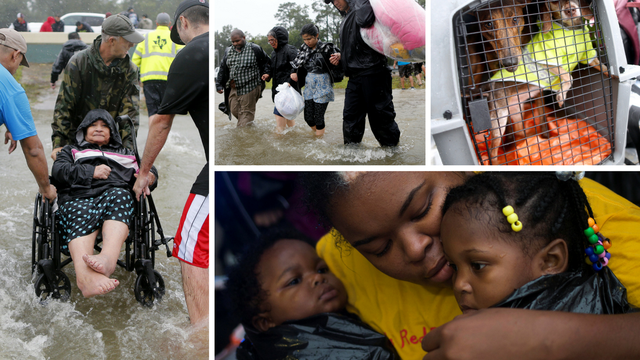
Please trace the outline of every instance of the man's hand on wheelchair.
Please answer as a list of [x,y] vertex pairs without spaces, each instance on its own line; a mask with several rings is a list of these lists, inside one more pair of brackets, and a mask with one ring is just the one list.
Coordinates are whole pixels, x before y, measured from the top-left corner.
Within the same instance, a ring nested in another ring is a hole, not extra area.
[[57,196],[57,190],[55,186],[50,184],[49,185],[46,189],[39,189],[39,191],[43,196],[43,200],[44,202],[44,198],[48,199],[52,202],[54,201]]
[[145,196],[151,195],[150,194],[149,184],[153,184],[155,181],[155,175],[149,171],[146,176],[142,176],[138,173],[134,174],[136,181],[133,188],[137,200],[139,201],[142,194],[144,191]]

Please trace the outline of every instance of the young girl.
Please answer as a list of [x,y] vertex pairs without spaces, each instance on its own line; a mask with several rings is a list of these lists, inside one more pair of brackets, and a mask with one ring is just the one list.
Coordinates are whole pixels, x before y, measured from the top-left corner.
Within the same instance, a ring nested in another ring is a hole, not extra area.
[[227,288],[246,333],[246,338],[237,350],[238,359],[304,359],[311,358],[391,360],[399,358],[386,336],[374,331],[357,318],[344,310],[347,300],[347,293],[342,283],[328,268],[325,262],[318,257],[311,240],[295,231],[277,229],[265,234],[241,257],[237,266],[230,272]]
[[[335,53],[339,53],[339,49],[331,43],[324,43],[319,40],[319,32],[317,27],[312,24],[307,24],[302,27],[301,34],[304,43],[301,47],[295,60],[291,62],[292,69],[291,79],[295,81],[304,80],[300,82],[300,88],[306,84],[303,94],[305,102],[304,119],[314,132],[316,136],[323,136],[325,127],[324,116],[329,102],[334,101],[333,82],[329,68],[329,57]],[[307,76],[302,76],[304,71]]]
[[626,313],[632,311],[626,296],[626,290],[607,266],[612,256],[608,251],[612,242],[601,234],[586,196],[577,181],[582,173],[517,173],[503,172],[473,176],[464,184],[451,190],[444,203],[441,230],[441,239],[445,255],[455,272],[452,277],[454,294],[463,314],[490,307],[506,307],[602,314]]

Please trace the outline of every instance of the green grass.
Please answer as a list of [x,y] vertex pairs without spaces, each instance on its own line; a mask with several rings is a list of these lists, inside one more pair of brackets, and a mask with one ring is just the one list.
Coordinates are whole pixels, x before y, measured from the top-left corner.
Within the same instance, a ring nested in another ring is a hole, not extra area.
[[[348,83],[348,79],[349,78],[345,77],[342,82],[334,83],[334,89],[345,89]],[[400,78],[397,76],[392,76],[392,89],[400,89]],[[419,87],[416,80],[414,76],[414,81],[415,87],[420,89],[424,89],[424,78],[422,79],[423,83],[423,85]],[[271,89],[272,87],[272,82],[270,81],[266,83],[266,89]],[[405,86],[407,89],[410,85],[408,78],[405,81]]]

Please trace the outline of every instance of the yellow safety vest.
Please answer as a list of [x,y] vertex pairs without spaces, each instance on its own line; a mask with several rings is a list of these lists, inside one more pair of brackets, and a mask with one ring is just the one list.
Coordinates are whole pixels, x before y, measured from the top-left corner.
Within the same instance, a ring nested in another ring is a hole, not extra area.
[[170,36],[171,32],[167,26],[158,26],[156,30],[145,34],[145,40],[137,45],[136,49],[132,58],[132,62],[140,68],[140,75],[142,83],[149,80],[162,80],[166,81],[169,69],[178,51],[184,47],[184,45],[177,45],[171,41]]

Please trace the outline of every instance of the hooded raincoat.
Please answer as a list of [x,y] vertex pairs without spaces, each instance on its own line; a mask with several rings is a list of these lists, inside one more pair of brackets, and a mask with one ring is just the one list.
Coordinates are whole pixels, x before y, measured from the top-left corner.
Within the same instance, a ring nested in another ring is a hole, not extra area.
[[51,78],[51,83],[55,83],[58,79],[59,76],[63,71],[72,56],[88,47],[88,45],[79,39],[72,39],[65,42],[61,51],[58,55],[52,67]]
[[53,31],[52,26],[56,21],[55,21],[54,17],[50,16],[47,19],[47,21],[43,23],[40,29],[40,32],[51,32]]
[[290,76],[292,69],[290,62],[296,58],[298,51],[294,46],[288,44],[288,32],[284,27],[276,26],[271,30],[275,33],[275,37],[277,41],[277,48],[275,48],[271,55],[269,75],[272,80],[272,100],[274,100],[277,93],[276,89],[278,85],[288,82],[299,92],[301,86],[297,86],[297,83],[291,80]]

